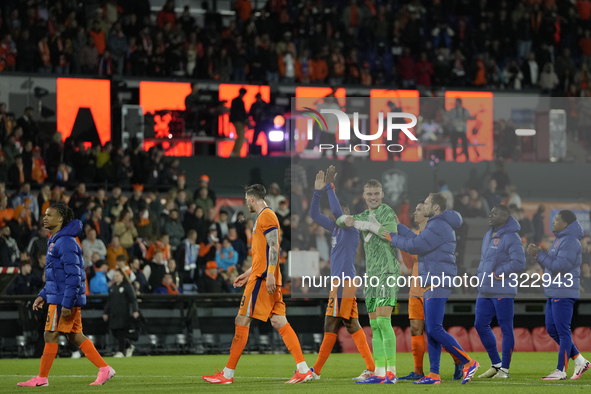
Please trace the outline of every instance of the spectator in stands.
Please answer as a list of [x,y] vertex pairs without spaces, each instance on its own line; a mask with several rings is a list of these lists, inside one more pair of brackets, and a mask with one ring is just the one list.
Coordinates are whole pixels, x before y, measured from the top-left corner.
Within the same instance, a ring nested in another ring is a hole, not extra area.
[[[194,199],[193,194],[188,188],[186,185],[186,177],[184,174],[180,174],[177,179],[175,183],[176,183],[176,185],[171,191],[177,192],[177,196],[181,191],[185,191],[186,195],[185,201],[187,205],[189,205],[193,203]],[[150,208],[154,211],[155,213],[154,209]]]
[[145,257],[148,260],[150,260],[157,250],[161,250],[163,253],[163,259],[166,263],[172,256],[171,251],[171,247],[169,243],[169,234],[162,234],[159,240],[150,246],[147,251]]
[[446,209],[453,209],[454,205],[454,196],[452,192],[450,191],[448,186],[445,180],[439,180],[438,182],[439,190],[438,192],[442,194],[446,197],[447,203],[446,207],[448,208]]
[[166,273],[163,277],[159,287],[157,287],[154,291],[155,294],[179,294],[183,292],[181,288],[176,285],[173,281],[173,277],[170,273]]
[[179,214],[178,210],[174,209],[170,213],[170,217],[164,223],[162,228],[162,232],[169,235],[171,249],[173,253],[181,243],[182,240],[185,236],[185,232],[182,225],[179,220]]
[[25,109],[22,117],[17,120],[17,125],[22,129],[23,135],[23,139],[26,141],[32,141],[34,145],[37,145],[38,140],[39,128],[37,124],[34,119],[35,111],[34,107],[29,106],[25,108]]
[[107,46],[110,50],[111,56],[115,63],[116,71],[116,75],[122,76],[124,68],[125,60],[125,56],[128,49],[128,43],[127,38],[123,32],[120,22],[114,23],[110,34],[108,39]]
[[4,227],[0,228],[0,265],[4,267],[16,267],[20,261],[20,252],[16,241],[11,236],[11,230],[9,226],[5,225]]
[[476,119],[463,105],[461,98],[456,98],[455,107],[449,110],[446,115],[449,130],[451,131],[450,141],[452,145],[453,156],[455,162],[457,154],[457,149],[456,149],[458,140],[462,140],[462,153],[468,161],[469,156],[468,149],[468,142],[467,134],[468,130],[467,125],[467,121]]
[[534,236],[534,229],[532,223],[529,219],[525,214],[523,209],[520,208],[517,210],[518,214],[518,221],[521,227],[521,229],[519,232],[520,237],[526,237],[530,243]]
[[116,261],[116,266],[108,271],[106,275],[109,281],[113,281],[115,272],[118,270],[122,270],[128,278],[131,283],[135,281],[135,275],[127,263],[128,259],[127,255],[121,255],[117,256]]
[[145,201],[143,197],[143,193],[144,187],[142,184],[134,184],[133,187],[133,192],[131,197],[128,201],[128,203],[134,214],[138,213],[141,202]]
[[247,114],[243,98],[248,91],[244,88],[240,88],[239,95],[232,100],[230,111],[230,115],[229,120],[234,126],[237,135],[233,150],[232,151],[231,156],[239,157],[244,140],[245,129],[245,125],[247,120]]
[[[80,50],[79,58],[80,70],[82,74],[91,75],[98,73],[99,57],[99,52],[97,46],[95,45],[96,39],[92,35],[92,30],[90,34],[86,39],[86,44]],[[104,41],[104,33],[101,31],[100,32],[103,36]]]
[[20,192],[14,195],[12,199],[12,207],[16,208],[19,206],[24,205],[25,199],[29,199],[31,202],[31,209],[32,217],[36,223],[39,219],[39,210],[37,198],[29,192],[31,188],[29,183],[25,181],[20,187]]
[[169,220],[170,216],[170,212],[175,209],[175,204],[174,200],[170,197],[170,193],[172,192],[169,192],[169,197],[166,202],[164,206],[164,208],[161,212],[159,216],[160,226],[163,227],[166,221]]
[[500,204],[501,200],[500,196],[498,195],[496,190],[497,188],[497,182],[494,178],[489,180],[487,187],[484,193],[483,194],[483,198],[486,200],[488,207],[494,207],[499,204]]
[[125,210],[120,213],[119,217],[119,221],[115,223],[114,228],[114,235],[119,237],[120,243],[123,248],[127,249],[129,255],[132,256],[134,255],[133,250],[133,246],[135,241],[138,236],[137,230],[132,219],[132,215],[130,211]]
[[112,333],[118,341],[118,351],[113,357],[125,357],[131,357],[135,348],[126,340],[126,336],[131,324],[130,320],[132,316],[136,320],[139,316],[139,309],[135,293],[129,279],[123,270],[117,269],[114,273],[113,283],[108,292],[109,296],[104,310],[103,321],[107,322]]
[[165,274],[166,274],[168,270],[167,263],[163,257],[163,253],[162,249],[156,249],[153,253],[151,260],[145,266],[143,270],[144,275],[149,284],[151,291],[153,291],[158,287],[159,287]]
[[506,188],[511,182],[506,169],[505,163],[502,161],[496,161],[496,171],[492,174],[491,178],[496,180],[497,184],[497,190],[506,191]]
[[226,237],[222,242],[222,247],[216,252],[216,256],[215,260],[217,264],[220,269],[226,271],[230,271],[235,270],[239,255],[232,246],[230,239]]
[[205,188],[207,189],[207,197],[211,199],[214,203],[215,205],[216,201],[216,194],[214,190],[212,190],[209,184],[210,180],[209,176],[204,174],[199,178],[198,187],[198,188],[194,194],[194,200],[196,199],[199,194],[200,189]]
[[82,248],[84,252],[97,253],[101,256],[101,260],[105,258],[107,254],[107,249],[103,241],[97,238],[97,233],[95,229],[89,226],[86,230],[86,238],[82,242]]
[[199,280],[198,288],[200,293],[230,293],[230,288],[228,283],[218,271],[218,267],[215,261],[207,262],[203,277]]
[[31,180],[38,184],[42,184],[48,177],[48,176],[44,160],[41,156],[41,149],[37,146],[33,148],[32,161],[32,167]]
[[42,225],[38,230],[37,235],[31,239],[29,243],[27,248],[27,252],[32,259],[32,263],[37,263],[37,257],[39,254],[46,255],[48,247],[49,231]]
[[37,197],[37,206],[39,207],[40,211],[40,218],[41,216],[42,218],[45,213],[47,208],[50,204],[49,202],[51,199],[51,189],[49,184],[43,184],[45,185],[41,185],[39,193]]
[[247,252],[246,245],[243,240],[238,237],[237,228],[233,225],[231,225],[228,230],[227,238],[238,255],[238,258],[236,264],[237,267],[240,268],[247,256]]
[[109,294],[109,284],[107,280],[106,274],[109,269],[109,263],[105,260],[99,260],[95,265],[95,276],[90,280],[89,284],[90,290],[90,294]]
[[149,285],[147,280],[144,274],[140,268],[140,260],[137,258],[132,258],[130,265],[131,270],[135,276],[135,283],[139,284],[139,289],[138,289],[140,293],[149,293]]
[[175,255],[177,260],[182,264],[181,270],[184,272],[183,283],[195,283],[198,275],[197,264],[197,260],[199,253],[200,245],[197,244],[198,233],[192,229],[187,232],[187,236],[182,242]]
[[126,257],[126,261],[130,259],[127,251],[120,243],[118,236],[113,236],[111,241],[107,248],[107,259],[109,262],[109,268],[112,269],[116,268],[117,264],[117,260],[118,256],[123,255]]
[[472,210],[472,217],[480,217],[484,218],[488,217],[490,210],[488,205],[486,201],[480,195],[476,189],[471,189],[469,192],[470,199],[470,203]]
[[156,217],[160,217],[160,215],[162,212],[164,208],[160,200],[158,191],[155,187],[149,191],[148,197],[149,205],[149,209]]
[[172,258],[168,261],[167,265],[168,273],[170,273],[172,277],[173,281],[174,284],[178,287],[182,288],[183,286],[183,279],[182,277],[177,270],[176,261]]
[[285,197],[279,193],[281,192],[278,184],[274,182],[269,187],[269,193],[265,196],[265,200],[270,208],[274,211],[278,210],[280,200],[285,200]]
[[[68,205],[75,213],[81,208],[82,208],[89,196],[86,191],[86,187],[85,183],[80,183],[77,187],[75,192],[69,200]],[[82,166],[78,168],[83,168]]]
[[187,197],[187,193],[184,189],[178,192],[178,194],[175,203],[178,210],[179,216],[178,220],[181,222],[183,221],[186,213],[188,209],[188,204],[186,199]]
[[4,194],[0,194],[0,227],[2,227],[9,221],[13,219],[14,215],[14,209],[8,206],[8,197]]
[[27,246],[35,223],[32,218],[30,209],[31,201],[30,199],[25,199],[25,204],[15,208],[14,217],[8,224],[11,229],[12,236],[16,241],[19,249],[24,250]]
[[544,228],[544,219],[545,205],[540,204],[536,212],[533,217],[532,223],[533,227],[533,242],[538,245],[542,240],[544,233],[545,233]]
[[102,206],[95,203],[94,207],[91,210],[91,217],[86,223],[90,224],[94,228],[97,233],[97,238],[101,240],[105,244],[111,240],[111,230],[109,224],[104,220],[102,215],[103,211]]
[[42,279],[32,272],[32,266],[30,260],[25,260],[21,262],[20,272],[8,287],[7,292],[8,295],[24,295],[37,294],[43,285]]
[[139,211],[137,215],[135,215],[133,220],[137,229],[138,237],[145,239],[150,238],[157,237],[160,232],[160,226],[157,219],[150,211],[146,202],[142,201],[139,205]]
[[219,216],[219,220],[215,224],[217,232],[217,233],[221,239],[225,238],[228,233],[229,226],[230,224],[228,220],[228,213],[224,210],[220,210]]
[[554,71],[554,66],[550,63],[546,63],[542,72],[540,75],[539,85],[542,90],[542,94],[551,94],[554,90],[559,84],[559,80],[558,77]]
[[518,193],[517,194],[517,189],[515,185],[511,184],[508,184],[505,189],[507,194],[507,198],[503,201],[503,204],[509,206],[514,205],[518,208],[521,208],[521,199]]
[[33,260],[37,263],[34,263],[32,268],[32,272],[40,278],[41,278],[43,283],[45,283],[45,273],[46,257],[46,253],[39,252],[34,256],[36,260]]
[[195,199],[195,203],[197,207],[203,209],[204,212],[208,212],[212,209],[214,208],[215,204],[213,200],[208,196],[208,189],[206,188],[201,188],[200,190],[199,188],[197,195]]
[[174,9],[175,3],[174,5],[174,0],[167,0],[160,12],[158,13],[156,22],[158,26],[162,29],[166,23],[170,23],[171,27],[174,27],[176,22],[176,14]]
[[200,243],[198,265],[199,268],[202,269],[208,261],[215,261],[217,249],[221,248],[217,231],[212,223],[204,241]]

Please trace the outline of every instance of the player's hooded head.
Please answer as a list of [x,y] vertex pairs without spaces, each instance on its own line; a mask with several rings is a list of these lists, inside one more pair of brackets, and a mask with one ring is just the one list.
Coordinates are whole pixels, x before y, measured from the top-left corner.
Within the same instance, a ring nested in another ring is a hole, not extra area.
[[245,187],[245,199],[246,205],[251,213],[257,212],[257,205],[264,201],[264,198],[266,194],[266,190],[264,186],[260,184],[254,184],[249,186]]
[[382,204],[382,200],[384,196],[382,188],[382,184],[378,180],[372,179],[365,184],[363,196],[365,201],[367,205],[370,210],[376,209]]
[[425,202],[423,206],[424,216],[428,218],[435,216],[442,213],[446,209],[447,205],[447,199],[443,194],[439,193],[431,193],[425,200]]
[[63,203],[53,203],[46,211],[43,220],[44,227],[48,229],[53,235],[58,231],[66,226],[70,222],[74,219],[74,214],[72,210],[67,206]]

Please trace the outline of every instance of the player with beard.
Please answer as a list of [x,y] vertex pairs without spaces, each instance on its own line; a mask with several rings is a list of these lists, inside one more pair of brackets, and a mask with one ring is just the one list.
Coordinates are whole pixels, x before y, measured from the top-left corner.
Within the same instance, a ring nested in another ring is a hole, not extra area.
[[296,373],[287,383],[291,384],[307,382],[313,379],[313,375],[304,358],[297,335],[287,321],[281,287],[281,274],[278,266],[280,238],[280,226],[276,215],[267,205],[264,199],[266,192],[265,186],[259,184],[255,184],[245,188],[245,201],[250,212],[258,215],[252,231],[252,266],[235,280],[234,287],[241,287],[246,284],[244,294],[241,300],[239,312],[235,321],[235,335],[232,343],[229,360],[225,368],[221,371],[213,375],[203,375],[202,379],[209,383],[216,384],[232,384],[236,366],[248,341],[249,328],[253,318],[265,322],[270,319],[272,325],[281,335],[286,346],[296,361],[297,367]]

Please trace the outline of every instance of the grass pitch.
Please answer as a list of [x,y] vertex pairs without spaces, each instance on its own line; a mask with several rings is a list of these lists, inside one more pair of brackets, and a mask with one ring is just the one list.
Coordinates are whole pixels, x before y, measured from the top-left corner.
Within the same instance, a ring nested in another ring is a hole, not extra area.
[[[228,355],[175,356],[155,356],[124,358],[106,358],[107,362],[117,371],[116,377],[102,386],[88,386],[96,379],[97,370],[87,359],[55,359],[49,378],[50,387],[32,388],[21,388],[16,386],[17,382],[27,380],[38,373],[39,359],[0,360],[0,393],[20,393],[28,391],[51,393],[161,393],[321,393],[326,394],[351,392],[360,393],[393,392],[436,392],[442,394],[456,394],[458,390],[487,394],[514,393],[591,393],[591,371],[586,372],[580,380],[570,380],[575,366],[571,359],[568,372],[569,380],[552,382],[540,381],[541,377],[556,369],[557,353],[514,353],[509,380],[475,379],[463,387],[459,381],[452,381],[453,363],[449,355],[442,353],[441,386],[417,386],[409,382],[400,382],[395,385],[356,385],[351,378],[360,374],[365,368],[361,356],[357,354],[332,354],[323,369],[321,380],[297,385],[282,384],[292,377],[295,366],[292,355],[243,355],[238,365],[233,385],[214,385],[203,382],[200,375],[216,373],[216,368],[221,370],[228,359]],[[398,353],[397,358],[398,377],[408,374],[414,366],[411,353]],[[471,356],[480,362],[482,366],[477,375],[491,367],[486,353],[472,353]],[[308,353],[305,358],[310,366],[315,363],[317,355]],[[428,368],[427,354],[424,365]]]

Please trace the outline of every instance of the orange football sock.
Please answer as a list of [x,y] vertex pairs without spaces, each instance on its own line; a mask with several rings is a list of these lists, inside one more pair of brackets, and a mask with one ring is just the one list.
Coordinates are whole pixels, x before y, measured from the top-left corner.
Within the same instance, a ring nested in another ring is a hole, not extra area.
[[333,333],[325,333],[324,336],[323,341],[320,348],[317,360],[313,367],[316,374],[320,375],[322,369],[324,365],[331,353],[335,343],[337,339],[337,334]]
[[462,363],[459,358],[455,357],[457,356],[445,348],[445,346],[443,346],[442,345],[441,350],[449,354],[454,361],[454,364],[460,364]]
[[82,352],[84,353],[88,360],[89,360],[98,368],[102,368],[108,366],[108,365],[100,355],[96,349],[93,343],[87,338],[79,347]]
[[47,378],[51,368],[58,351],[58,343],[46,343],[44,348],[44,352],[41,358],[40,367],[39,377],[43,377]]
[[424,375],[423,364],[425,349],[424,335],[419,335],[417,336],[412,336],[411,339],[412,352],[414,361],[414,370],[415,374],[420,375]]
[[235,369],[238,362],[247,343],[248,339],[249,331],[249,326],[235,325],[235,335],[232,342],[230,356],[226,368],[231,369]]
[[294,358],[297,365],[298,364],[305,361],[298,338],[296,334],[288,322],[281,328],[278,331],[282,337],[285,344],[288,349]]
[[365,333],[362,328],[360,329],[352,335],[352,339],[353,338],[358,350],[362,356],[366,364],[366,369],[370,371],[375,371],[375,364],[372,356],[371,351],[368,345]]
[[440,375],[435,373],[430,372],[427,376],[433,379],[440,379]]

